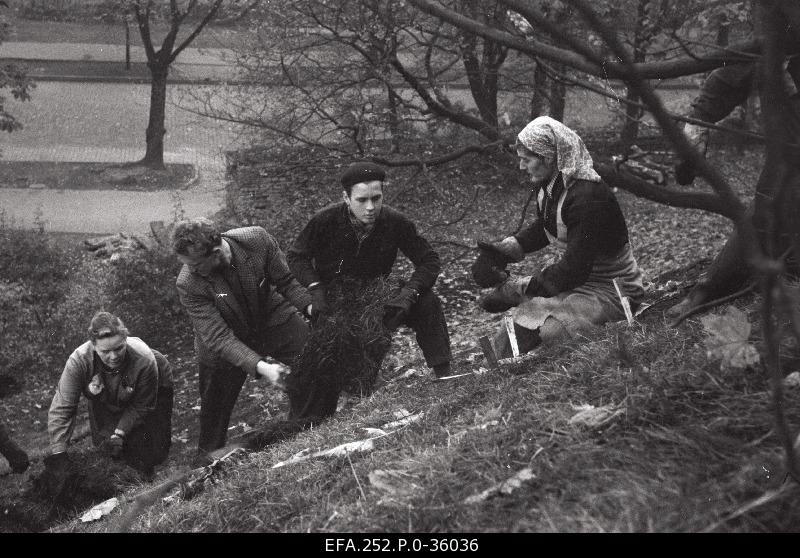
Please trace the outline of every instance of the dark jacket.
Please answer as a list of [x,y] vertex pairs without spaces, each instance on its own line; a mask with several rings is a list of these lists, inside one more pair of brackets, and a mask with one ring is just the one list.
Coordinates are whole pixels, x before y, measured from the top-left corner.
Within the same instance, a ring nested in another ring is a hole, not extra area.
[[196,336],[196,345],[200,360],[215,360],[220,358],[233,365],[253,374],[262,356],[251,348],[256,345],[259,333],[263,328],[284,324],[297,310],[302,311],[312,302],[309,293],[300,286],[291,273],[276,240],[261,227],[244,227],[230,230],[221,234],[231,247],[243,301],[237,300],[237,293],[219,272],[205,278],[183,266],[176,281],[179,297],[193,324]]
[[[567,230],[566,249],[559,261],[543,269],[540,283],[544,290],[535,296],[552,296],[575,288],[585,283],[588,278],[597,257],[615,255],[628,241],[628,232],[624,217],[616,199],[608,186],[603,182],[576,180],[568,189],[561,210],[561,217]],[[537,207],[537,218],[532,225],[515,235],[526,254],[547,246],[550,242],[545,232],[545,227],[554,237],[558,237],[557,222],[557,205],[563,191],[563,181],[559,175],[550,197],[545,193],[543,207]]]
[[346,203],[341,202],[327,207],[313,216],[286,254],[290,268],[301,284],[306,285],[319,281],[327,284],[339,274],[360,278],[372,278],[389,275],[395,262],[398,249],[409,258],[416,269],[406,284],[420,292],[430,289],[434,284],[441,270],[440,258],[427,241],[419,235],[414,224],[404,215],[388,206],[383,206],[373,228],[360,243],[350,217]]

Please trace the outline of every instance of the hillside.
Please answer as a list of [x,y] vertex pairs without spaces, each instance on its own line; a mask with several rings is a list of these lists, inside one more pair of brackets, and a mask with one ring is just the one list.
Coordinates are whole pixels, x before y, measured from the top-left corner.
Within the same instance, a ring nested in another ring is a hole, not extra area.
[[[476,346],[477,336],[493,332],[500,317],[482,312],[474,302],[478,292],[467,275],[476,238],[498,238],[516,229],[528,193],[511,160],[489,159],[469,158],[422,175],[408,169],[394,173],[388,202],[408,212],[441,252],[447,267],[435,287],[444,300],[453,346],[460,356],[453,374],[469,374],[443,383],[432,381],[408,329],[397,335],[382,368],[380,387],[368,398],[343,398],[336,417],[310,430],[285,436],[278,428],[288,405],[284,394],[248,379],[231,420],[231,438],[254,429],[269,438],[260,451],[238,454],[201,490],[176,492],[169,502],[162,501],[175,487],[131,505],[133,498],[185,473],[196,443],[198,398],[189,326],[172,293],[175,269],[167,255],[147,254],[116,264],[98,261],[76,248],[66,282],[71,286],[53,307],[81,308],[86,302],[118,309],[132,331],[169,356],[177,371],[172,455],[151,484],[130,477],[108,481],[126,490],[122,505],[101,521],[83,524],[74,519],[86,509],[61,509],[44,524],[24,521],[35,516],[37,502],[14,501],[0,528],[19,530],[185,532],[555,532],[794,531],[800,523],[800,504],[793,484],[753,509],[744,508],[756,499],[783,487],[781,447],[773,429],[768,379],[760,368],[726,372],[706,356],[703,328],[698,317],[671,329],[662,312],[695,279],[702,264],[718,250],[731,227],[722,218],[661,206],[618,192],[638,261],[646,273],[650,301],[662,300],[630,325],[620,322],[562,347],[538,350],[532,357],[496,370],[488,366]],[[294,175],[259,208],[224,220],[260,223],[277,234],[284,246],[302,225],[302,216],[339,198],[331,168],[292,168]],[[1,402],[13,415],[13,434],[34,454],[44,450],[46,411],[63,360],[78,340],[63,333],[39,371],[16,378],[22,386]],[[742,194],[750,193],[760,162],[759,152],[718,149],[711,156]],[[38,461],[24,477],[0,476],[0,497],[27,491],[42,466]],[[785,408],[793,425],[800,422],[800,388],[787,388]],[[759,342],[756,295],[735,302],[754,323],[752,341]],[[312,456],[316,452],[371,438],[355,451],[338,457]],[[550,254],[529,257],[515,268],[519,274],[552,260]],[[44,322],[69,324],[64,310],[47,315]],[[796,363],[796,348],[786,347],[787,364]],[[75,277],[92,277],[95,282],[77,284]],[[76,239],[58,239],[74,247]]]

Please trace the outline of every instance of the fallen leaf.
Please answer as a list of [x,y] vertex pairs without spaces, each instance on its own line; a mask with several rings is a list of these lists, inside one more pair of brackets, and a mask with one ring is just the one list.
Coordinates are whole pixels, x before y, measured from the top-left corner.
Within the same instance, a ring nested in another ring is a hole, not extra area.
[[398,420],[387,423],[381,427],[388,430],[398,428],[405,425],[410,424],[419,420],[424,417],[424,412],[421,412],[414,415],[407,416]]
[[585,405],[573,406],[574,410],[579,411],[569,419],[568,423],[572,425],[585,426],[592,428],[603,426],[624,412],[624,408],[619,407],[613,404],[597,407],[586,403]]
[[751,326],[745,313],[732,305],[727,308],[726,314],[714,314],[701,318],[701,322],[706,332],[705,344],[708,358],[713,360],[720,359],[720,370],[730,368],[741,369],[754,366],[760,362],[760,357],[754,346],[748,342],[751,330]]
[[524,482],[535,478],[531,468],[526,467],[518,472],[510,478],[464,500],[464,504],[474,504],[485,500],[497,494],[510,494],[521,487]]
[[371,485],[383,494],[384,498],[381,499],[380,503],[385,503],[385,500],[398,501],[408,500],[421,490],[420,486],[416,485],[409,479],[413,478],[407,472],[398,470],[374,470],[369,473],[368,478]]
[[342,444],[331,449],[310,453],[310,449],[305,449],[292,456],[290,459],[273,464],[272,468],[276,468],[319,457],[343,457],[351,453],[365,452],[374,450],[374,443],[372,439],[368,439]]
[[117,507],[118,503],[119,503],[117,497],[113,497],[93,507],[81,516],[80,520],[85,523],[97,520],[108,514]]
[[364,427],[363,429],[365,430],[370,437],[385,436],[387,433],[383,430],[378,428]]
[[800,387],[800,371],[795,371],[786,376],[783,380],[784,385],[787,387]]

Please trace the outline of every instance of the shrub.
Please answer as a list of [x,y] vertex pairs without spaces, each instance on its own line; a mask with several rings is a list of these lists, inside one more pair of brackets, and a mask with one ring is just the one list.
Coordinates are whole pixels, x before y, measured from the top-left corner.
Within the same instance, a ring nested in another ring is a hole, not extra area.
[[183,339],[191,334],[192,328],[187,316],[179,300],[175,283],[181,264],[168,249],[155,249],[130,253],[113,263],[109,279],[109,310],[120,316],[126,324],[132,335],[139,337],[155,348],[162,348],[172,341]]

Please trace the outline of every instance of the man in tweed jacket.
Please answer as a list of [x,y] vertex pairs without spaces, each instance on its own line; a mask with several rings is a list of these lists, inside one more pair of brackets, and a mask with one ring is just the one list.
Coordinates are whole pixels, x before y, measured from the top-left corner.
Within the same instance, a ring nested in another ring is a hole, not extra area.
[[[306,289],[295,280],[275,239],[262,228],[254,226],[232,229],[221,233],[210,220],[200,218],[178,223],[173,233],[172,247],[183,266],[176,280],[179,297],[193,324],[198,362],[201,399],[199,457],[225,445],[228,425],[234,404],[248,373],[256,378],[265,377],[274,385],[280,385],[282,380],[276,366],[265,362],[264,355],[289,365],[300,352],[308,335],[308,326],[297,310],[310,315],[312,299]],[[308,418],[314,410],[310,403],[318,394],[303,394],[302,401],[299,396],[290,397],[290,418]]]

